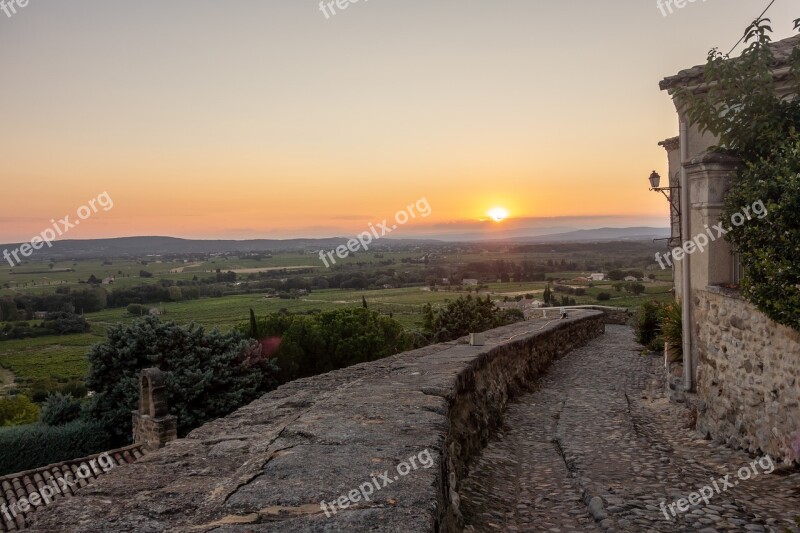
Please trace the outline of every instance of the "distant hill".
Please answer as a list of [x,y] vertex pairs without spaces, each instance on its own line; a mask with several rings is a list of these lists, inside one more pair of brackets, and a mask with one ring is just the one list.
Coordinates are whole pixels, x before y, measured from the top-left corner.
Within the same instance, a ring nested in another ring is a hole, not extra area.
[[[86,258],[141,257],[151,255],[183,254],[242,253],[331,250],[347,242],[349,238],[298,239],[212,240],[198,240],[153,236],[55,241],[52,248],[43,247],[36,255],[41,258]],[[589,230],[577,230],[544,235],[527,235],[498,239],[490,239],[464,235],[457,241],[447,237],[446,242],[473,242],[538,243],[571,242],[591,242],[620,240],[633,241],[669,237],[669,228],[636,227],[632,228],[605,228]],[[438,240],[434,238],[402,239],[385,238],[375,242],[372,246],[387,245],[415,246],[437,244],[444,244],[446,240]],[[0,245],[0,250],[18,248],[19,244]]]
[[[138,237],[80,240],[66,240],[54,242],[52,248],[43,247],[37,255],[52,257],[115,257],[199,253],[252,252],[284,251],[299,250],[314,248],[323,249],[333,248],[347,241],[343,239],[316,239],[270,240],[265,239],[240,241],[232,240],[202,240],[184,239],[169,237],[144,236]],[[16,248],[18,244],[0,245],[0,248]]]
[[[144,236],[102,239],[74,240],[54,241],[52,248],[44,247],[38,251],[35,258],[76,258],[139,257],[152,255],[182,254],[247,253],[280,252],[310,250],[332,250],[339,246],[347,243],[349,238],[297,239],[280,240],[276,239],[234,240],[199,240],[154,236]],[[402,240],[402,244],[411,245],[438,242],[430,240],[411,240]],[[0,244],[0,250],[17,248],[20,244]],[[397,240],[381,239],[380,243],[389,244]]]
[[670,228],[642,227],[632,227],[630,228],[603,228],[587,230],[578,230],[562,233],[548,235],[506,239],[507,242],[541,243],[548,242],[591,242],[620,240],[631,241],[638,241],[665,238],[670,237]]

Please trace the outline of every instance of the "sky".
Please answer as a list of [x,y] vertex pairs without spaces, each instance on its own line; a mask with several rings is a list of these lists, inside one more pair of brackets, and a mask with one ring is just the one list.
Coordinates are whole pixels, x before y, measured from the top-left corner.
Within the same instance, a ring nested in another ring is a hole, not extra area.
[[[0,242],[26,241],[102,194],[113,200],[113,208],[99,210],[68,231],[71,239],[159,234],[190,238],[269,238],[347,236],[376,224],[424,198],[431,210],[397,229],[395,236],[429,233],[432,226],[471,227],[492,208],[504,207],[516,223],[577,227],[667,225],[668,205],[662,196],[648,191],[647,178],[654,169],[666,175],[666,153],[656,143],[678,133],[677,117],[669,97],[658,89],[658,80],[704,61],[710,47],[731,48],[749,22],[767,6],[768,0],[700,0],[662,15],[655,0],[558,0],[362,0],[326,16],[317,0],[32,0],[9,18],[0,10]],[[795,0],[777,0],[770,11],[776,40],[792,36],[792,20],[800,16]]]

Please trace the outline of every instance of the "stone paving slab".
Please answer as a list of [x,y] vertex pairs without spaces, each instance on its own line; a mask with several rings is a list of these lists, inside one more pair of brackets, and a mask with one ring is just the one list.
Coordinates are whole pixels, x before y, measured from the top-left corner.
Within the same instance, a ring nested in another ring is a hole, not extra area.
[[558,360],[538,382],[535,390],[508,407],[502,429],[471,467],[470,475],[461,486],[460,493],[467,531],[552,532],[673,532],[696,531],[707,533],[728,531],[797,532],[796,517],[800,515],[800,472],[766,473],[757,463],[759,474],[711,497],[708,504],[692,505],[687,513],[664,514],[666,506],[728,475],[731,481],[738,481],[738,470],[757,460],[744,452],[721,447],[699,437],[689,426],[686,407],[669,403],[663,396],[661,358],[642,355],[629,327],[608,325],[604,336]]

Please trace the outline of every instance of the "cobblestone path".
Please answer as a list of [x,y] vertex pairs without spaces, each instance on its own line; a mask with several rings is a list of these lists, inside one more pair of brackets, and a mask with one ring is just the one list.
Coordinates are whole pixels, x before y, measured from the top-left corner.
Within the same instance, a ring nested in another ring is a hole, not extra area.
[[[467,532],[695,532],[710,533],[728,531],[775,532],[800,531],[794,520],[800,513],[800,472],[765,475],[771,463],[768,459],[750,466],[758,458],[705,441],[689,427],[688,411],[682,405],[670,404],[663,394],[661,358],[642,356],[629,327],[609,325],[603,337],[555,362],[537,384],[536,389],[508,407],[501,430],[474,463],[459,492]],[[676,502],[726,476],[736,486],[725,489],[720,480],[707,506],[702,500],[685,512],[665,515],[661,505]],[[751,479],[739,480],[739,469],[749,467]]]

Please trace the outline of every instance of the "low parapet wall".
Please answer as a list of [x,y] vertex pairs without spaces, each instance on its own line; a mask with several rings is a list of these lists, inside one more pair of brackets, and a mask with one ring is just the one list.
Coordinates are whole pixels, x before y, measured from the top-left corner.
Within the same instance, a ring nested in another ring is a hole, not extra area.
[[546,307],[530,310],[530,316],[535,317],[549,318],[556,317],[560,315],[561,310],[565,310],[569,313],[575,310],[596,310],[604,313],[606,324],[627,325],[634,313],[626,308],[596,305],[581,305],[577,306]]
[[458,483],[465,477],[469,461],[488,441],[510,397],[530,384],[553,360],[604,332],[604,314],[589,310],[574,310],[566,320],[534,320],[487,332],[486,346],[476,347],[460,342],[441,344],[319,376],[290,383],[226,417],[209,423],[133,464],[116,469],[72,498],[36,513],[31,531],[132,532],[271,532],[364,531],[420,533],[460,530]]

